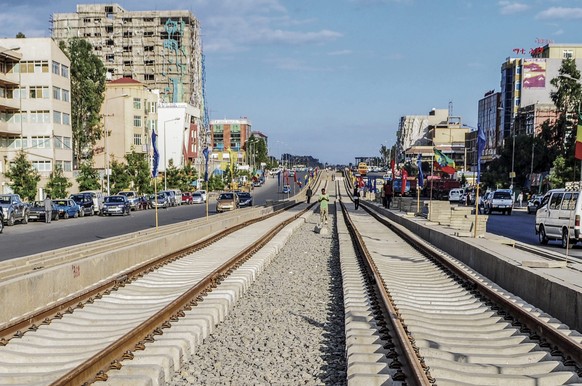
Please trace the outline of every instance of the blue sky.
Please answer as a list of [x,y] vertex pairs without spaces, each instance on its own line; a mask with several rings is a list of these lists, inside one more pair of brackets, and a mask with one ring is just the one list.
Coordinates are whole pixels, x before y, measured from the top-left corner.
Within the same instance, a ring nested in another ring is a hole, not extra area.
[[[526,52],[540,45],[539,40],[550,40],[556,43],[582,43],[582,0],[524,0],[520,1],[470,0],[204,0],[179,1],[130,0],[117,2],[127,10],[188,9],[201,21],[207,73],[206,95],[211,119],[249,117],[255,129],[268,134],[271,153],[277,156],[284,152],[317,157],[321,162],[348,164],[357,156],[378,156],[381,144],[394,145],[400,116],[426,114],[433,108],[446,109],[452,101],[453,114],[462,117],[464,124],[477,127],[477,102],[489,89],[499,91],[501,63],[508,57],[516,56],[512,49],[523,48]],[[0,0],[0,37],[14,37],[18,31],[30,37],[50,36],[49,21],[51,13],[75,12],[75,1],[18,1]]]

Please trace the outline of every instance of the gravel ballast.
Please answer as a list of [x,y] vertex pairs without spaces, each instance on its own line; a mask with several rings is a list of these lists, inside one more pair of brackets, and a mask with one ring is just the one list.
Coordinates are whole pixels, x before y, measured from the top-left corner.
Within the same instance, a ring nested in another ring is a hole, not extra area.
[[317,213],[309,216],[306,222],[294,233],[275,259],[258,278],[228,316],[198,348],[192,359],[183,366],[170,382],[171,386],[196,385],[346,385],[344,314],[338,243],[335,234],[334,218],[330,215],[329,232],[326,236],[313,231],[320,217]]

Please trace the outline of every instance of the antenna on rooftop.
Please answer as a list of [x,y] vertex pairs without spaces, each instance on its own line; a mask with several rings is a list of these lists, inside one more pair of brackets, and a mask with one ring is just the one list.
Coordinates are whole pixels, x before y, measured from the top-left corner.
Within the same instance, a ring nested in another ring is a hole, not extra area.
[[448,108],[448,116],[451,117],[453,116],[453,102],[451,101],[449,101]]

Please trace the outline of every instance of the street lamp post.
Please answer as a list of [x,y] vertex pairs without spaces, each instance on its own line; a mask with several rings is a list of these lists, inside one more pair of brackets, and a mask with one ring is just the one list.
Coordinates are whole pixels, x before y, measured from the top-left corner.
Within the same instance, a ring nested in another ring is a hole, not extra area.
[[167,140],[166,131],[167,133],[166,124],[169,122],[176,121],[180,119],[181,118],[177,117],[172,119],[166,120],[164,122],[164,190],[167,190],[167,145]]

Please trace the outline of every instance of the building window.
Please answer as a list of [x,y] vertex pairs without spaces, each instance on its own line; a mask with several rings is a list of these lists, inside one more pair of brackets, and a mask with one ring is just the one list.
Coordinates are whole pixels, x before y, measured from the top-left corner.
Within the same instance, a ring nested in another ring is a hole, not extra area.
[[574,54],[572,50],[564,50],[563,53],[563,59],[570,59],[574,58]]
[[38,111],[31,111],[30,114],[30,122],[33,123],[50,123],[50,111],[40,110]]
[[128,53],[132,52],[132,46],[123,46],[123,52]]
[[109,46],[114,46],[114,40],[110,39],[106,41],[106,45]]
[[155,60],[145,60],[144,63],[144,65],[149,66],[153,66],[155,64],[154,61]]
[[70,100],[70,95],[69,90],[63,89],[62,92],[62,100],[65,102],[69,102]]
[[154,74],[144,74],[144,80],[147,81],[154,81],[155,79],[155,78]]
[[130,60],[128,61],[123,61],[123,65],[126,66],[132,66],[133,64],[134,63]]
[[144,52],[153,52],[154,50],[154,46],[144,46]]
[[45,86],[30,86],[29,91],[29,95],[30,99],[49,99],[49,88]]
[[106,33],[110,33],[109,34],[113,33],[113,26],[106,26],[105,29]]
[[114,61],[114,56],[115,58],[114,54],[107,54],[106,57],[106,61],[110,63],[113,63]]
[[154,36],[154,32],[152,31],[145,31],[144,33],[144,37],[150,37]]
[[133,36],[133,33],[130,31],[124,31],[123,33],[123,37],[125,38],[129,38]]
[[141,116],[134,116],[133,120],[134,126],[135,127],[141,127]]
[[33,159],[32,164],[32,166],[39,172],[49,172],[52,170],[51,165],[51,161],[34,161]]
[[53,139],[53,145],[55,149],[62,149],[63,147],[63,141],[62,136],[54,136]]
[[133,108],[137,110],[141,109],[141,99],[139,98],[133,98]]
[[134,145],[139,146],[143,145],[142,144],[142,134],[135,134],[134,132]]
[[72,171],[72,165],[71,161],[59,160],[55,161],[56,168],[61,168],[61,170],[65,172],[69,172]]
[[57,100],[61,100],[61,89],[58,87],[54,87],[53,85],[53,99]]
[[66,113],[63,113],[62,118],[62,124],[65,125],[70,126],[70,115]]
[[33,148],[46,149],[44,148],[49,149],[51,148],[50,143],[50,137],[46,136],[32,136],[31,139],[31,147]]
[[157,103],[155,102],[148,102],[149,106],[149,113],[156,113],[157,109]]
[[89,18],[84,18],[83,21],[85,23],[90,23],[91,21],[91,19]]
[[69,78],[69,68],[67,66],[63,65],[61,65],[61,75],[66,78]]
[[60,73],[60,63],[53,61],[52,64],[52,72],[57,75],[61,74]]
[[53,123],[57,124],[61,124],[62,122],[62,113],[58,111],[53,111]]
[[26,137],[22,138],[13,136],[11,137],[0,137],[0,148],[16,149],[29,147],[28,146],[28,142]]

